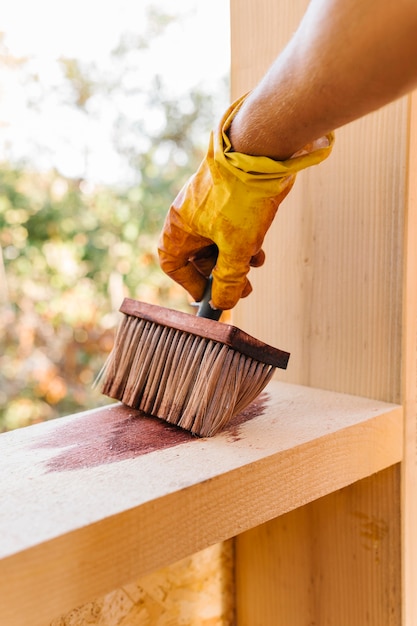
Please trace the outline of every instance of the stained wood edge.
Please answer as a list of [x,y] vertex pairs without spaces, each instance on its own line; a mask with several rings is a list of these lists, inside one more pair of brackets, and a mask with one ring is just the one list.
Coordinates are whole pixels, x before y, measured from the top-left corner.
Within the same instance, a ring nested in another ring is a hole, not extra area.
[[125,314],[181,331],[189,333],[224,344],[243,354],[263,363],[286,370],[288,364],[290,353],[271,346],[255,338],[237,327],[227,324],[167,308],[149,304],[129,298],[125,298],[119,310]]

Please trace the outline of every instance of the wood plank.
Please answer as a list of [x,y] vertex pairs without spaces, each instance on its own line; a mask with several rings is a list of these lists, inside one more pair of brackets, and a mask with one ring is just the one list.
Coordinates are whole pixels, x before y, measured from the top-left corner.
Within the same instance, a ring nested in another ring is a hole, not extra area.
[[253,88],[278,54],[283,49],[291,35],[295,30],[309,3],[309,0],[282,0],[278,2],[271,0],[264,0],[255,3],[248,0],[231,0],[231,89],[232,97],[236,98]]
[[410,100],[409,123],[409,150],[407,199],[405,215],[404,248],[404,304],[403,323],[402,394],[405,414],[404,429],[404,461],[402,465],[402,500],[403,582],[403,624],[417,624],[417,601],[415,591],[417,576],[417,500],[416,496],[417,492],[417,282],[416,278],[417,264],[417,187],[416,183],[417,173],[417,92],[414,92]]
[[[335,147],[330,158],[320,165],[300,173],[293,189],[280,208],[265,241],[266,263],[262,268],[250,270],[250,278],[255,291],[240,302],[233,314],[233,323],[259,339],[291,353],[288,371],[276,373],[280,380],[376,398],[391,402],[400,402],[401,388],[402,269],[404,204],[407,180],[408,102],[406,97],[337,131]],[[253,87],[291,36],[308,3],[304,0],[264,0],[256,4],[248,0],[232,0],[232,98],[236,98]]]
[[0,438],[0,472],[8,478],[0,486],[0,621],[10,626],[42,626],[59,615],[154,570],[239,533],[399,462],[402,456],[402,410],[398,406],[367,399],[273,381],[265,393],[222,434],[210,439],[199,439],[157,420],[141,417],[129,408],[116,405],[4,434]]
[[[303,626],[307,624],[347,626],[358,625],[401,626],[401,543],[399,499],[400,481],[400,466],[395,466],[318,500],[240,535],[236,539],[236,601],[237,623],[242,626]],[[390,580],[398,583],[387,586],[380,570],[391,572]]]
[[[337,603],[337,587],[345,583],[354,592],[351,601],[363,619],[349,622],[380,625],[377,612],[366,618],[367,607],[381,597],[381,589],[397,590],[403,581],[403,624],[417,624],[417,605],[414,592],[417,562],[416,503],[417,468],[416,457],[416,378],[417,320],[415,275],[416,267],[415,179],[410,174],[417,166],[415,141],[409,135],[415,135],[415,114],[409,115],[409,98],[404,98],[337,131],[334,152],[326,162],[299,175],[292,191],[281,206],[265,241],[266,262],[263,268],[252,270],[249,276],[255,290],[234,311],[233,322],[260,339],[292,352],[288,370],[277,373],[277,379],[394,402],[406,402],[406,460],[402,467],[403,523],[403,576],[397,567],[379,569],[379,576],[371,576],[372,585],[368,585],[367,573],[373,568],[371,551],[356,579],[347,581],[343,570],[330,561],[324,575],[333,577],[333,586],[327,585],[325,595],[315,586],[309,601],[332,607]],[[255,4],[249,0],[232,0],[232,100],[253,87],[290,38],[308,4],[305,0],[263,0]],[[309,584],[302,568],[284,557],[287,587],[298,590],[292,605],[303,604],[304,583]],[[315,551],[315,542],[325,545],[327,531],[324,522],[314,536],[304,531],[303,521],[294,513],[292,519],[298,521],[300,549],[307,555]],[[381,493],[376,476],[369,486],[359,484],[357,498],[369,498],[368,515],[378,515],[380,504],[373,494]],[[398,530],[400,491],[392,490],[393,501],[384,520],[390,533]],[[348,515],[338,520],[340,536],[350,538],[352,553],[356,544]],[[265,602],[252,624],[269,624],[270,608]],[[274,554],[276,536],[265,531],[262,540]],[[332,513],[321,500],[316,511],[324,519]],[[268,587],[268,574],[252,584]],[[297,624],[296,615],[286,614],[286,623]],[[399,605],[392,612],[392,623],[398,623]],[[308,620],[304,611],[305,620],[298,623],[324,623],[325,619]],[[252,567],[247,558],[241,561],[241,568]],[[335,617],[325,623],[342,623]],[[360,591],[367,589],[369,601]],[[276,576],[282,575],[277,562]],[[350,554],[347,542],[343,552]],[[250,577],[250,571],[237,574]],[[251,557],[256,561],[255,545]]]

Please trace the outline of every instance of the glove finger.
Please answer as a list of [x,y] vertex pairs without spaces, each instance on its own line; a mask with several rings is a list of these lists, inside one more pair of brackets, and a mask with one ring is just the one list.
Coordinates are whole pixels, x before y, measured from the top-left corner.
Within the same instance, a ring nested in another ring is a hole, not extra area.
[[241,298],[245,298],[251,293],[253,289],[251,284],[249,280],[247,278],[246,281],[245,286],[243,289],[241,296]]
[[216,264],[218,255],[218,249],[216,245],[212,243],[212,245],[202,248],[193,256],[190,260],[195,266],[200,273],[207,278],[211,275],[212,271]]
[[224,254],[220,251],[215,268],[213,270],[212,302],[214,307],[224,310],[233,308],[242,297],[248,296],[252,289],[247,277],[250,267],[250,258],[246,261],[237,261],[229,256]]
[[180,261],[178,257],[170,255],[163,251],[159,250],[159,260],[161,268],[169,277],[182,286],[191,296],[196,302],[202,299],[207,283],[207,279],[196,267],[191,261],[185,260]]
[[261,267],[265,262],[265,253],[262,248],[261,250],[251,257],[250,262],[250,266],[253,267]]
[[175,281],[186,289],[191,296],[197,301],[202,298],[206,285],[206,278],[192,261],[199,251],[212,245],[211,241],[206,239],[189,233],[183,229],[177,214],[171,210],[167,217],[160,239],[158,247],[159,262],[162,270]]

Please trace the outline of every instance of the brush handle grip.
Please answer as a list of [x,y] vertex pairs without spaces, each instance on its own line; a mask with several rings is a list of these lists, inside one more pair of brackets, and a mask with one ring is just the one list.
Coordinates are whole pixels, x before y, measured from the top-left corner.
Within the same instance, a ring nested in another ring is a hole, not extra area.
[[219,320],[222,314],[223,310],[213,308],[210,304],[212,288],[212,277],[210,276],[208,280],[206,288],[202,299],[199,303],[199,307],[197,313],[197,317],[203,317],[207,319],[215,320],[215,321]]

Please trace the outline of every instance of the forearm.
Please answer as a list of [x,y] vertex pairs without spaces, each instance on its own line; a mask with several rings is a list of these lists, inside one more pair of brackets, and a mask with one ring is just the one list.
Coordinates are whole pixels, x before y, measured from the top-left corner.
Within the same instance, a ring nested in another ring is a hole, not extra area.
[[263,155],[282,160],[315,139],[394,100],[417,86],[417,0],[311,0],[309,7],[296,33],[262,80],[249,96],[233,121],[229,135],[235,151],[256,155]]

